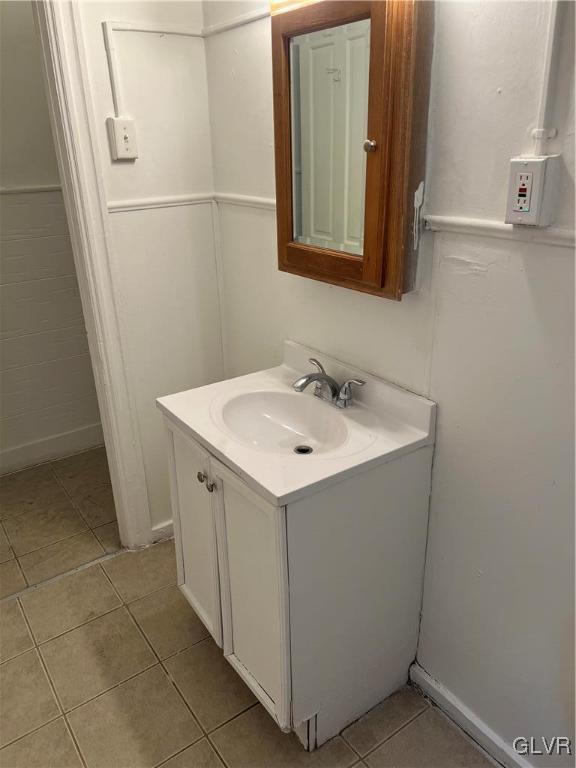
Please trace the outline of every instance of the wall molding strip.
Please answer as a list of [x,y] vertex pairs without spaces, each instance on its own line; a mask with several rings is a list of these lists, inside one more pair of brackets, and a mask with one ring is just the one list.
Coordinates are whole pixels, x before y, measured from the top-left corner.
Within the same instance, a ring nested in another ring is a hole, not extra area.
[[190,37],[204,37],[204,32],[200,29],[196,29],[158,24],[153,24],[142,22],[114,21],[107,21],[102,23],[111,31],[120,32],[135,32],[168,35],[174,35]]
[[203,29],[202,34],[203,37],[210,37],[217,34],[231,30],[268,17],[271,15],[269,9],[263,9],[261,10],[256,10],[237,17],[227,22],[218,23],[207,27]]
[[0,195],[17,194],[42,193],[60,191],[62,190],[61,184],[55,185],[40,185],[18,186],[6,186],[0,187]]
[[109,201],[107,204],[108,211],[112,213],[143,210],[159,208],[165,208],[212,203],[215,196],[211,193],[199,193],[171,196],[161,196],[144,198]]
[[111,201],[106,204],[110,213],[126,212],[150,209],[184,206],[211,203],[225,204],[238,206],[271,210],[275,210],[276,206],[275,199],[262,197],[233,194],[223,194],[207,192],[203,193],[194,193],[172,196],[161,196]]
[[518,227],[495,220],[470,218],[453,216],[427,215],[425,219],[427,229],[434,232],[446,232],[469,235],[473,235],[555,246],[574,247],[575,241],[575,235],[574,231],[554,227],[544,228]]
[[475,741],[487,751],[489,755],[508,768],[533,768],[532,764],[527,761],[524,757],[516,753],[511,746],[505,741],[448,689],[435,679],[422,667],[416,662],[410,668],[410,680],[419,687],[458,725]]
[[214,198],[217,203],[239,206],[265,209],[268,210],[276,210],[276,202],[275,198],[260,197],[236,194],[232,193],[215,193]]

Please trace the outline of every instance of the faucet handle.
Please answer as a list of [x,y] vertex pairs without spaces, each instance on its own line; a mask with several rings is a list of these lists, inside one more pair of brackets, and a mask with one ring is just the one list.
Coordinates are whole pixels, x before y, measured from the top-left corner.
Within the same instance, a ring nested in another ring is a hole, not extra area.
[[318,360],[314,358],[310,358],[309,361],[312,364],[317,368],[320,373],[326,374],[326,372],[323,366]]
[[340,407],[346,407],[350,405],[352,400],[352,385],[360,387],[365,385],[367,383],[363,380],[359,379],[350,379],[345,382],[341,387],[338,397],[337,405]]

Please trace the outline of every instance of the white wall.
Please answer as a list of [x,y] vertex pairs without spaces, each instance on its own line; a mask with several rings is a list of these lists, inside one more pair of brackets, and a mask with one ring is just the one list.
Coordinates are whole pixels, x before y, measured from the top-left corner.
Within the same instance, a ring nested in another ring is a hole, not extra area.
[[60,184],[43,84],[39,48],[34,28],[31,3],[26,0],[3,0],[0,4],[0,84],[2,103],[0,114],[0,133],[2,137],[0,148],[1,186],[5,187]]
[[155,406],[155,397],[213,381],[222,377],[222,359],[212,203],[174,202],[174,196],[211,195],[213,186],[204,43],[202,39],[162,33],[114,32],[126,112],[135,117],[139,157],[134,163],[111,162],[104,120],[114,113],[101,24],[104,20],[201,30],[203,22],[200,2],[83,2],[79,4],[93,108],[93,123],[107,204],[130,201],[121,211],[111,206],[108,217],[112,240],[111,270],[129,389],[136,409],[144,459],[152,528],[161,530],[170,520],[166,449],[162,419]]
[[[227,374],[232,375],[272,365],[279,360],[281,340],[289,336],[431,397],[440,403],[422,630],[418,661],[506,743],[518,735],[552,736],[570,734],[571,670],[571,472],[573,337],[573,254],[570,249],[464,234],[426,234],[421,253],[420,290],[398,304],[278,272],[276,266],[275,215],[257,201],[238,197],[274,197],[270,21],[262,20],[209,38],[206,44],[216,192],[223,197],[219,210],[223,287],[223,330]],[[530,150],[537,105],[546,16],[544,3],[437,3],[437,31],[431,106],[427,212],[503,221],[508,157]],[[559,138],[550,147],[564,150],[563,199],[557,225],[573,229],[573,93],[571,22],[567,21],[556,104]],[[215,12],[220,22],[242,12],[241,4],[207,3],[206,17]]]
[[0,471],[10,471],[102,443],[102,431],[67,225],[61,191],[49,188],[60,185],[42,78],[39,53],[30,2],[4,2],[0,3],[1,50],[0,156],[1,180],[0,290],[2,326],[0,337],[0,401],[2,444],[0,455]]

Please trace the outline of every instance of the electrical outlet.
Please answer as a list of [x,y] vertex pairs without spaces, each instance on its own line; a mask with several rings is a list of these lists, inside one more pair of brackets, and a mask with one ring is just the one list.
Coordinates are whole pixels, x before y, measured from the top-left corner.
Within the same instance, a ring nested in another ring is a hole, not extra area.
[[556,212],[559,182],[560,162],[560,155],[520,157],[510,159],[510,168],[508,198],[505,222],[516,225],[548,226],[554,222]]
[[138,156],[136,137],[135,123],[133,119],[128,117],[109,117],[106,121],[107,130],[109,139],[112,160],[116,161],[135,160]]

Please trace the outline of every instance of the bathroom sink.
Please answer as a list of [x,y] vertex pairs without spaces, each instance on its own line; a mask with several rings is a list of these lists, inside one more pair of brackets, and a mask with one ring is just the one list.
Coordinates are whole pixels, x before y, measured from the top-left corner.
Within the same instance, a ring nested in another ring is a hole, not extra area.
[[[390,461],[405,453],[434,442],[435,403],[289,340],[284,343],[284,361],[279,366],[159,398],[158,406],[175,427],[187,434],[240,477],[260,495],[276,505],[284,505],[378,463]],[[293,391],[293,382],[311,369],[309,359],[314,355],[339,384],[354,377],[365,380],[366,385],[355,390],[352,406],[339,408],[314,396],[314,382],[302,392]]]
[[241,394],[230,399],[222,406],[221,419],[226,428],[242,441],[264,450],[299,455],[323,454],[343,446],[349,438],[349,430],[340,411],[316,398],[295,393],[270,391],[258,391]]

